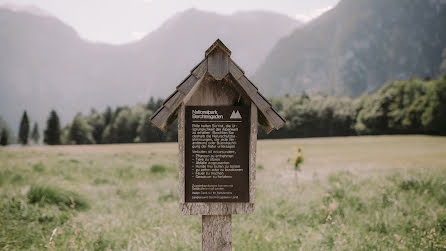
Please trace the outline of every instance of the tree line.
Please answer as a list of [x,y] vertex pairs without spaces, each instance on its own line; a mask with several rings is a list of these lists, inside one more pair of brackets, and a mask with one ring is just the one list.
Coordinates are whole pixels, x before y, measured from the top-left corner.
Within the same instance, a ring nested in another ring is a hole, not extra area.
[[275,98],[271,100],[273,106],[287,121],[285,127],[266,136],[263,132],[259,132],[259,138],[287,138],[368,135],[397,134],[415,134],[446,135],[446,75],[436,80],[412,78],[406,81],[397,81],[389,82],[373,93],[362,96],[356,99],[317,96],[311,98],[304,94],[299,97],[285,97]]
[[[93,109],[89,114],[85,116],[80,113],[76,115],[71,123],[64,127],[61,126],[60,120],[56,111],[52,110],[48,117],[43,135],[43,143],[50,145],[87,144],[135,143],[176,141],[177,137],[177,130],[171,130],[166,133],[164,133],[149,123],[150,116],[161,106],[163,101],[160,99],[155,100],[152,96],[146,105],[137,105],[133,107],[121,106],[114,109],[107,107],[104,112],[98,112]],[[31,132],[28,114],[24,110],[20,123],[17,142],[23,145],[40,142],[40,134],[37,123],[35,123]],[[11,143],[9,130],[5,126],[2,131],[0,140],[2,145],[6,145]]]
[[[290,96],[271,98],[270,100],[274,108],[286,121],[284,128],[266,135],[263,131],[259,129],[259,138],[331,137],[336,136],[370,135],[387,134],[417,134],[446,135],[446,74],[435,80],[414,78],[406,81],[397,81],[389,82],[373,93],[364,95],[357,99],[343,98],[331,96],[310,96],[304,93],[300,96]],[[149,119],[156,110],[161,107],[163,100],[152,98],[144,105],[138,105],[131,107],[123,106],[113,109],[109,107],[102,112],[92,111],[87,115],[77,114],[69,124],[62,128],[57,114],[54,110],[50,112],[43,135],[43,142],[48,145],[71,144],[101,144],[124,143],[167,142],[177,141],[177,123],[173,123],[165,134],[150,123]],[[25,145],[29,143],[29,139],[39,143],[40,135],[37,123],[31,128],[28,116],[25,110],[22,116],[18,136],[18,141]],[[4,145],[8,144],[8,130],[3,127],[0,137],[0,143]]]

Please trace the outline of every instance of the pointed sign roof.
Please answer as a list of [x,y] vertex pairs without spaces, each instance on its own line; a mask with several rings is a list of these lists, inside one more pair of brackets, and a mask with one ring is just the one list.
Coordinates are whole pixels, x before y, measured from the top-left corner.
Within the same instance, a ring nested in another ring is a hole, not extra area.
[[278,130],[285,124],[285,120],[273,109],[271,103],[259,92],[257,87],[246,77],[243,70],[230,58],[231,52],[218,38],[205,52],[205,58],[196,66],[192,69],[190,74],[177,86],[175,92],[170,95],[164,102],[162,106],[154,113],[150,119],[152,123],[163,131],[167,130],[167,128],[176,118],[178,109],[186,98],[194,91],[193,87],[197,85],[203,80],[205,75],[209,75],[218,81],[230,74],[237,84],[245,93],[257,107],[259,112],[259,123],[268,134],[274,129]]

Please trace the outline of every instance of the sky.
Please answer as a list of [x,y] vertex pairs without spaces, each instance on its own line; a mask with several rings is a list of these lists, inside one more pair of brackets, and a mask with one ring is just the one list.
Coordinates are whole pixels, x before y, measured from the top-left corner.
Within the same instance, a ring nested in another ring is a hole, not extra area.
[[161,0],[0,0],[0,5],[11,4],[18,6],[35,6],[56,17],[74,28],[82,38],[92,41],[116,44],[121,44],[130,42],[141,38],[158,27],[169,18],[177,13],[192,8],[228,15],[240,11],[265,10],[284,14],[301,21],[307,22],[335,6],[339,0],[266,0]]

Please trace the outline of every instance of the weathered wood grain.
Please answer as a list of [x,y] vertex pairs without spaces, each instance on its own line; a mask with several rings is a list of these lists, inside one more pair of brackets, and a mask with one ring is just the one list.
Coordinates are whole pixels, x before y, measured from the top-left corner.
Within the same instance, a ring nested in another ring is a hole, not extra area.
[[178,113],[178,141],[179,157],[178,156],[179,173],[178,193],[180,204],[181,204],[185,202],[185,107],[183,103],[179,108]]
[[285,120],[278,114],[273,110],[270,102],[260,93],[258,91],[257,86],[253,85],[251,81],[244,76],[237,80],[240,86],[258,108],[262,116],[260,117],[259,122],[261,123],[262,127],[267,134],[271,132],[273,129],[277,129],[281,128],[285,124]]
[[266,112],[270,107],[266,101],[256,92],[254,95],[250,96],[250,97],[260,111],[265,117],[268,121],[269,119],[269,118],[266,113]]
[[268,121],[271,123],[272,127],[276,129],[280,129],[285,123],[285,122],[270,106],[270,108],[265,111],[267,112],[265,112],[268,117]]
[[157,127],[164,131],[166,131],[171,122],[176,118],[171,118],[176,115],[176,112],[179,107],[182,103],[183,100],[185,96],[181,92],[177,91],[175,91],[169,98],[165,100],[162,107],[157,110],[152,116],[149,121]]
[[167,122],[170,115],[171,115],[169,110],[163,106],[150,118],[151,123],[163,131],[166,131],[167,129]]
[[199,86],[197,84],[197,89],[190,92],[190,98],[187,98],[186,105],[192,106],[215,105],[233,105],[234,100],[239,98],[239,94],[225,81],[218,81],[214,80],[211,76],[207,75],[204,79]]
[[274,129],[267,119],[265,117],[262,112],[258,112],[258,122],[259,124],[266,133],[268,134]]
[[[182,214],[187,215],[217,215],[238,214],[250,214],[254,212],[254,203],[228,203],[214,202],[212,203],[180,203],[180,210]],[[183,196],[184,198],[184,193]]]
[[217,80],[222,80],[229,72],[229,56],[223,51],[219,49],[215,49],[217,50],[212,51],[212,53],[208,55],[208,73],[212,76]]
[[179,107],[183,100],[185,96],[184,94],[178,91],[175,91],[173,95],[170,98],[165,101],[164,106],[166,108],[172,113]]
[[[275,129],[279,129],[285,124],[285,120],[276,112],[272,108],[270,102],[258,92],[258,88],[245,76],[243,71],[235,62],[230,59],[230,51],[219,39],[205,52],[205,58],[192,70],[190,75],[178,86],[176,91],[167,99],[163,105],[151,118],[152,123],[165,132],[169,124],[174,121],[178,107],[182,103],[198,104],[203,101],[209,105],[239,105],[253,102],[258,109],[258,121],[264,130],[268,133]],[[199,88],[208,90],[199,91],[211,95],[193,95],[190,93],[196,93]],[[220,80],[225,80],[228,84],[229,88],[218,84]],[[220,96],[220,93],[224,93],[231,88],[233,94]],[[212,85],[207,84],[201,85],[202,82],[212,82]],[[243,102],[239,102],[243,95]],[[204,77],[207,80],[203,81]]]
[[[259,122],[263,129],[268,133],[273,129],[282,127],[285,122],[272,108],[268,100],[259,93],[257,87],[245,77],[243,71],[230,57],[231,51],[218,39],[205,53],[205,59],[192,70],[190,75],[178,86],[176,91],[166,100],[161,108],[155,112],[151,119],[152,123],[164,131],[177,115],[178,117],[179,177],[178,190],[181,213],[185,215],[202,215],[202,232],[203,236],[202,245],[203,250],[232,250],[231,214],[249,214],[254,212],[256,168],[257,126]],[[230,203],[226,202],[208,203],[197,203],[185,202],[185,109],[187,105],[192,106],[233,105],[250,107],[250,124],[249,163],[249,203]]]
[[238,81],[239,84],[242,88],[250,97],[258,94],[258,89],[245,77],[247,76],[242,76]]
[[231,59],[230,58],[229,67],[229,71],[237,81],[239,79],[244,75],[244,71]]
[[200,78],[207,72],[208,68],[207,58],[203,59],[193,70],[192,68],[191,74],[195,76],[198,80]]
[[186,96],[183,101],[183,104],[189,103],[189,101],[194,95],[201,86],[204,81],[204,80],[207,76],[208,75],[204,75],[194,84],[192,88]]
[[212,216],[202,215],[202,251],[232,251],[232,219],[231,215],[226,215]]
[[257,108],[254,103],[251,104],[250,133],[250,138],[249,161],[250,170],[249,175],[249,182],[250,202],[254,207],[255,199],[255,195],[256,167],[256,160],[257,138]]
[[195,76],[191,74],[179,85],[178,85],[176,89],[185,95],[187,95],[196,83],[198,80]]

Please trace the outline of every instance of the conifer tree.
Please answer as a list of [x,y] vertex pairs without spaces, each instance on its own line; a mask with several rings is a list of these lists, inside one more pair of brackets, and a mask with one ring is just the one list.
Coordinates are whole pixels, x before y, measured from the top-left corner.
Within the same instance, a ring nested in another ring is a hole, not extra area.
[[32,132],[31,133],[31,138],[36,144],[39,143],[40,138],[40,134],[37,122],[35,122],[33,128]]
[[0,140],[0,145],[5,146],[8,144],[8,133],[6,129],[4,128],[3,128],[1,133]]
[[109,125],[111,122],[113,116],[113,112],[110,106],[109,105],[106,109],[106,110],[103,115],[104,119],[105,126]]
[[22,145],[26,145],[28,144],[28,140],[29,132],[30,128],[29,121],[26,111],[24,111],[20,124],[19,131],[19,141]]
[[47,121],[47,125],[46,129],[44,133],[44,142],[49,145],[57,145],[61,144],[61,131],[59,118],[56,112],[57,111],[52,110],[49,117]]

